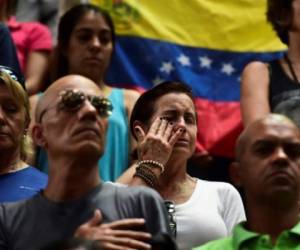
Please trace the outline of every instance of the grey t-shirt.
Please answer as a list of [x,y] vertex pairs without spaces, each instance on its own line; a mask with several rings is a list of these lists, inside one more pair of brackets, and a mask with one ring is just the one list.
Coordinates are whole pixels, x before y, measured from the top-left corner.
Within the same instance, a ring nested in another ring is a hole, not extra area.
[[105,222],[110,222],[124,218],[145,218],[146,222],[146,226],[145,230],[149,232],[153,235],[164,233],[170,234],[165,208],[162,200],[156,192],[148,188],[142,187],[122,187],[109,183],[103,183],[82,198],[78,200],[70,202],[60,202],[58,203],[47,200],[41,193],[30,199],[19,202],[8,204],[0,205],[0,249],[19,250],[36,250],[51,242],[71,237],[74,233],[78,226],[90,219],[93,215],[96,208],[100,209]]

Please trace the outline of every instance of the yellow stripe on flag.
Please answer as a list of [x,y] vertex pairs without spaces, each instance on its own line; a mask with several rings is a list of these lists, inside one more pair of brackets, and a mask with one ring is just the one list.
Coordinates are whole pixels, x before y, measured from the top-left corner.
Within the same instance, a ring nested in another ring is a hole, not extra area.
[[275,33],[267,22],[265,17],[266,7],[266,0],[91,0],[91,2],[109,11],[113,17],[118,35],[131,35],[141,37],[166,41],[185,46],[200,47],[211,49],[244,52],[270,52],[285,49],[285,45],[281,44]]

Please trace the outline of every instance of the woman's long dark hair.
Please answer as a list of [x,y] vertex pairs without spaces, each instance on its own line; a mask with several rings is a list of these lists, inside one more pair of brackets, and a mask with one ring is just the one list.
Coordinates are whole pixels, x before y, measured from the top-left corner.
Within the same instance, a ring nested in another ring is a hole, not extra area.
[[69,63],[65,54],[68,48],[72,32],[78,23],[82,16],[89,12],[94,12],[100,14],[104,19],[111,31],[112,42],[114,48],[115,42],[115,30],[113,22],[110,16],[106,11],[102,9],[97,6],[90,4],[80,4],[76,5],[66,12],[60,19],[58,26],[58,37],[57,46],[55,47],[51,56],[49,69],[45,76],[44,81],[46,84],[46,88],[51,83],[59,78],[68,74],[69,70]]

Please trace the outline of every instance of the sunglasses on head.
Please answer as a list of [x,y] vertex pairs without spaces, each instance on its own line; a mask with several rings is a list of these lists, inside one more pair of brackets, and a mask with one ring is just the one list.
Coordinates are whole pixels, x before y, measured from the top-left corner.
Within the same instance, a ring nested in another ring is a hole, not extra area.
[[19,75],[16,71],[9,67],[0,65],[0,74],[4,74],[3,73],[8,75],[14,80],[20,83],[23,88],[25,89],[25,82],[24,78],[20,73]]
[[164,201],[165,206],[167,210],[169,220],[169,224],[171,231],[172,235],[176,238],[177,231],[177,227],[175,215],[175,206],[174,202],[170,201]]
[[[58,103],[58,107],[60,110],[64,110],[68,112],[73,112],[79,110],[83,105],[86,99],[87,100],[94,106],[94,107],[97,111],[100,117],[105,118],[106,118],[112,114],[113,108],[112,103],[108,99],[103,97],[97,96],[88,95],[81,91],[74,89],[70,90],[64,90],[58,94],[60,99]],[[49,109],[45,109],[41,114],[40,119],[41,122],[43,115],[51,108],[47,108]]]

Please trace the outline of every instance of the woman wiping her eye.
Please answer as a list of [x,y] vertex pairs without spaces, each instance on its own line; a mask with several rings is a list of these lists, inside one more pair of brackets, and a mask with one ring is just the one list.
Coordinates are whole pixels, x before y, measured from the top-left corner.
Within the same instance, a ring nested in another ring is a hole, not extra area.
[[206,181],[194,178],[187,174],[187,162],[194,152],[195,148],[197,129],[197,115],[191,91],[185,84],[174,82],[164,82],[142,94],[135,104],[130,121],[130,127],[133,134],[137,139],[138,143],[137,149],[138,157],[137,166],[131,168],[120,178],[121,182],[131,185],[144,185],[156,189],[166,202],[166,206],[169,214],[170,227],[176,239],[179,249],[186,250],[205,243],[211,240],[229,235],[236,224],[245,219],[242,201],[239,194],[232,185],[227,183]]

